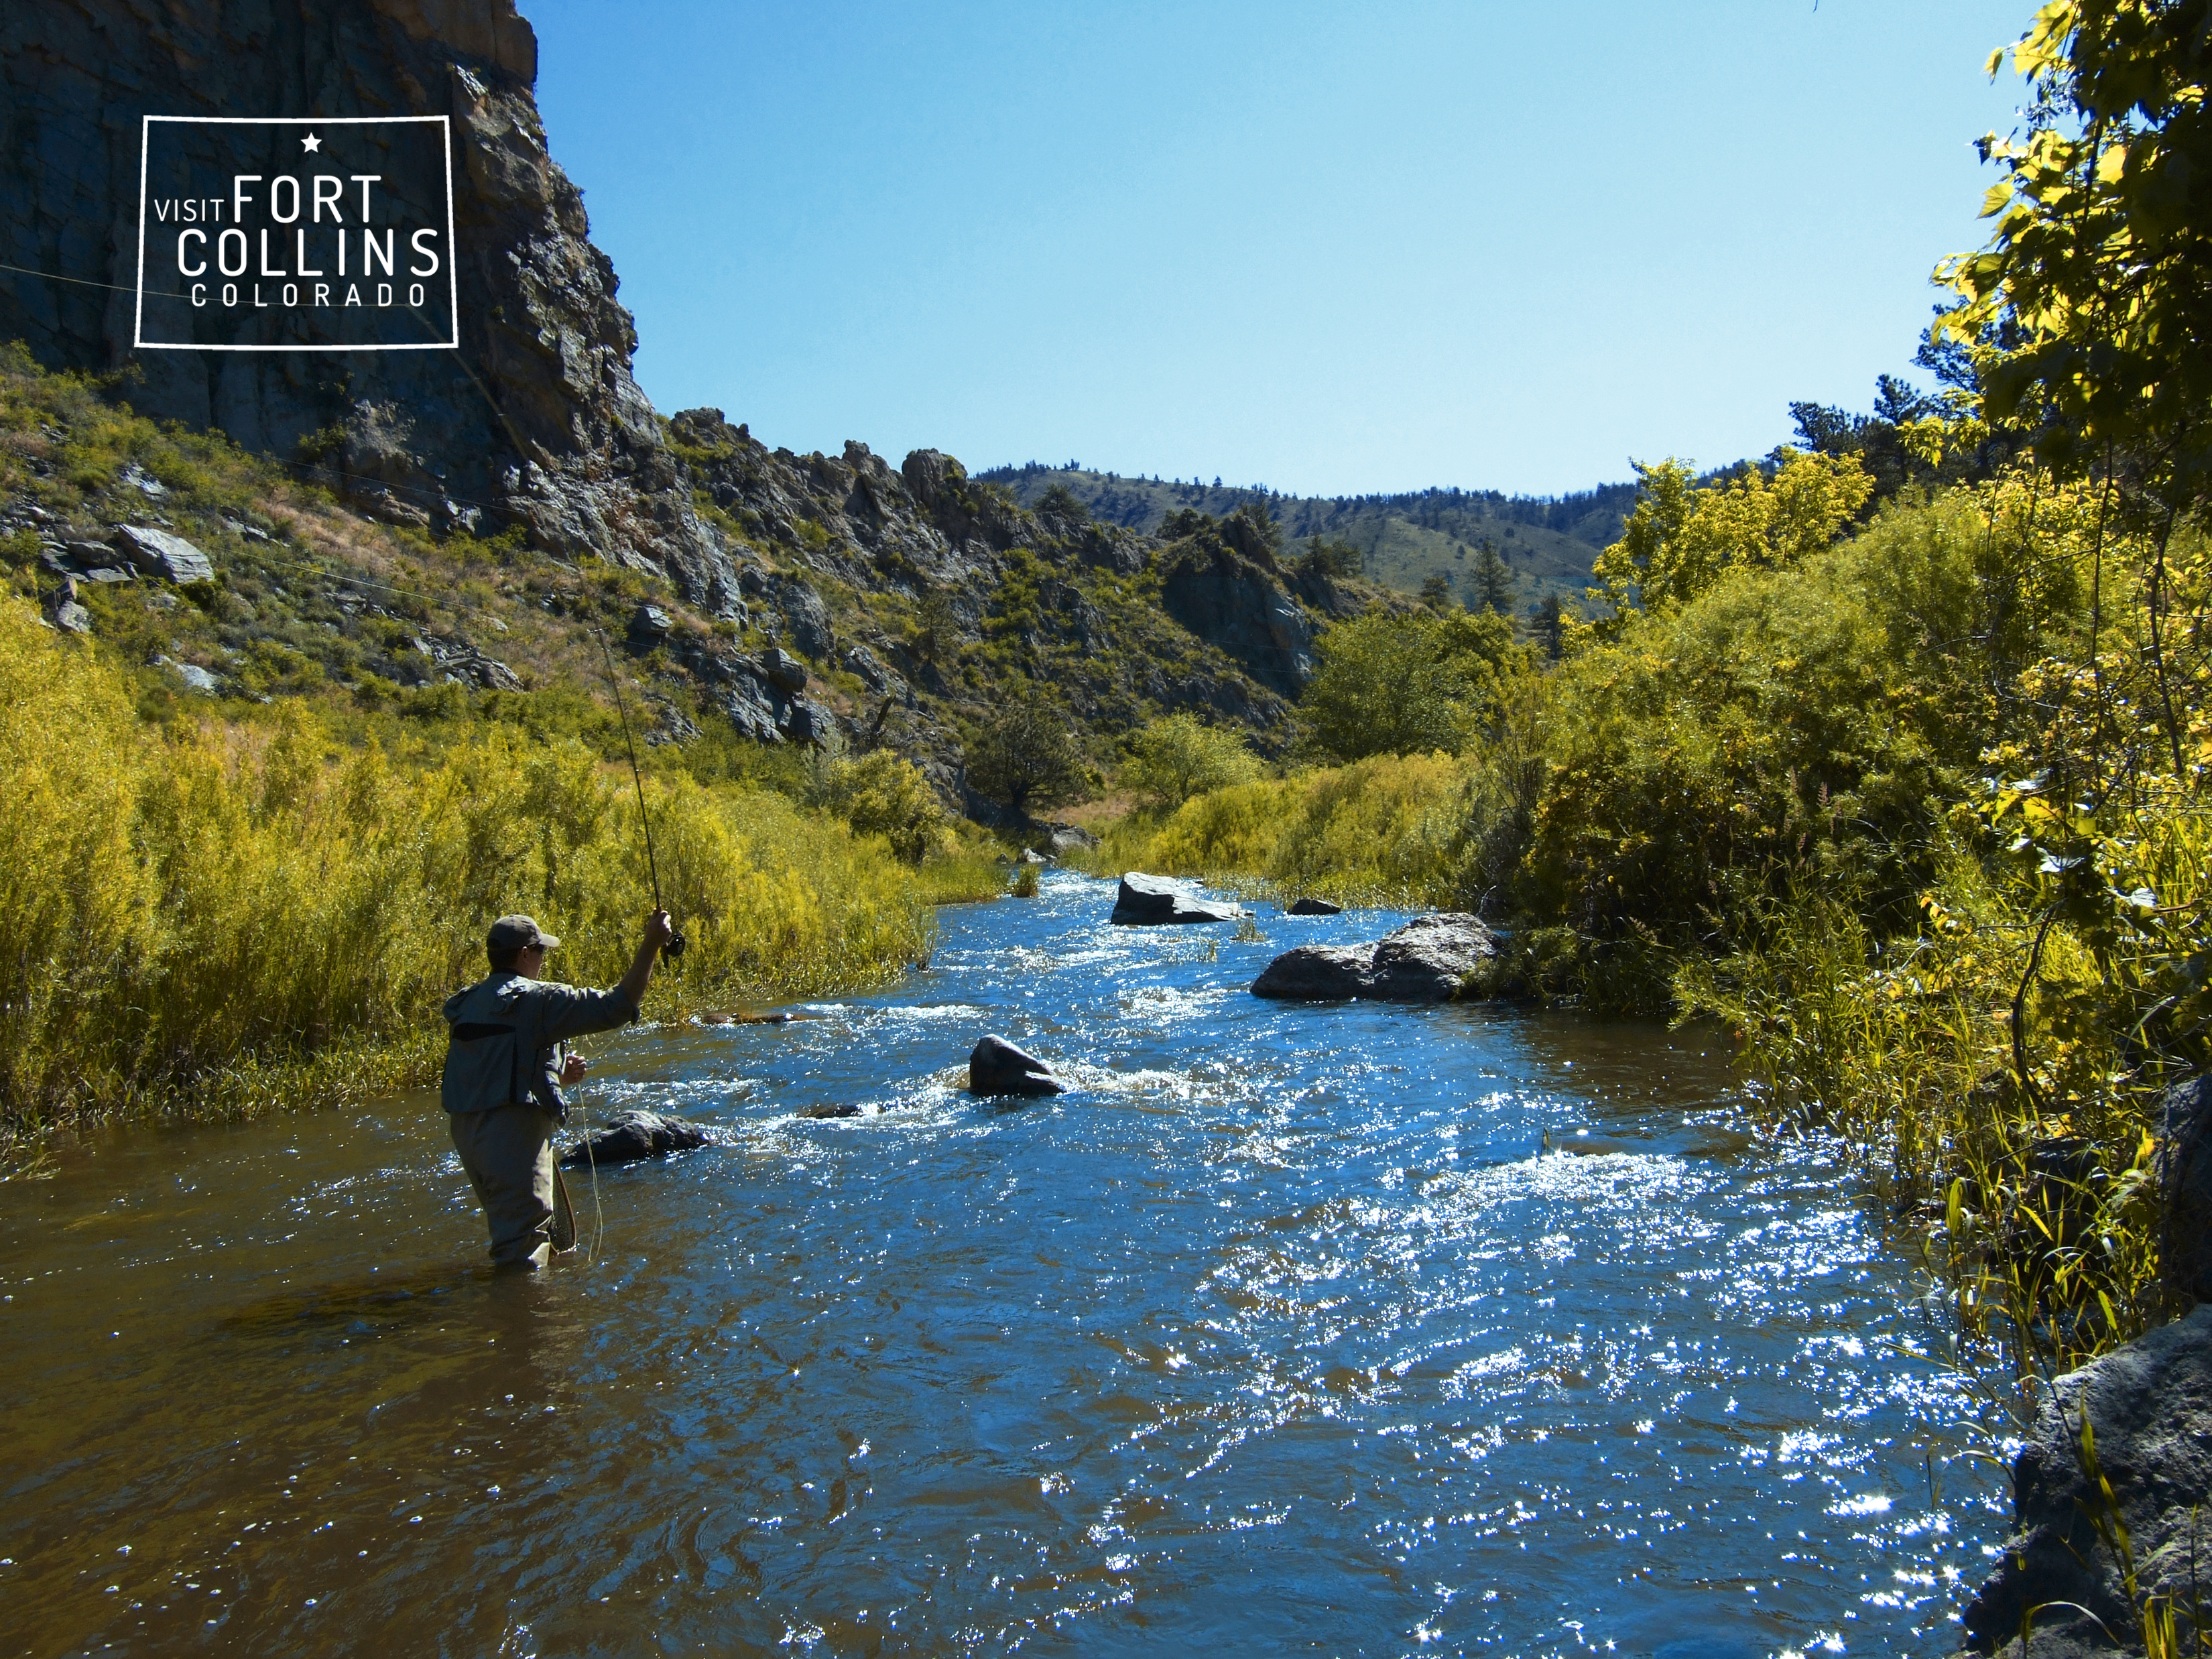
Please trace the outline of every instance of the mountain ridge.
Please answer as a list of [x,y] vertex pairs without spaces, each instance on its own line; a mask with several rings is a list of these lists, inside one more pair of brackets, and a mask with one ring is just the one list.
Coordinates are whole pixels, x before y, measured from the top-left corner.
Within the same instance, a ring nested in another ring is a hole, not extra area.
[[1454,488],[1340,496],[1294,497],[1258,485],[1241,487],[1133,476],[1075,465],[1052,466],[1033,461],[979,471],[977,479],[1005,487],[1024,506],[1033,506],[1055,486],[1068,490],[1097,519],[1138,531],[1155,532],[1171,513],[1193,507],[1220,518],[1249,505],[1267,512],[1293,544],[1320,537],[1358,547],[1370,580],[1400,592],[1417,593],[1430,577],[1442,576],[1453,594],[1473,604],[1471,578],[1484,543],[1493,546],[1516,580],[1517,604],[1525,608],[1555,592],[1571,604],[1580,601],[1596,553],[1618,538],[1638,488],[1633,483],[1608,483],[1561,496],[1528,496]]

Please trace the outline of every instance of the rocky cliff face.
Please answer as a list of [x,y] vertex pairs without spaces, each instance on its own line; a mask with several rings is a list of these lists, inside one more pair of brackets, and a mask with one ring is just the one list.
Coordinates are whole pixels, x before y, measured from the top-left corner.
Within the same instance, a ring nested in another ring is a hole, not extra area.
[[[635,335],[608,258],[591,244],[580,195],[551,158],[533,99],[537,39],[509,0],[41,0],[0,12],[0,243],[7,262],[51,274],[0,271],[0,339],[21,337],[46,366],[143,374],[126,393],[141,411],[223,429],[246,447],[331,469],[327,481],[383,518],[440,528],[519,519],[546,548],[572,556],[586,550],[666,568],[687,595],[708,602],[734,578],[725,550],[690,511],[650,404],[630,375]],[[133,350],[142,115],[217,116],[443,114],[452,118],[461,349],[317,355]]]

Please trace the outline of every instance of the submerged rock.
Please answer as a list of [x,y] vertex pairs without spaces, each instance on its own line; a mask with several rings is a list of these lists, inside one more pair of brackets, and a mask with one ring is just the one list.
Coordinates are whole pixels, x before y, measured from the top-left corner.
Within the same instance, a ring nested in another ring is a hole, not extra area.
[[632,1108],[616,1114],[603,1128],[589,1135],[560,1161],[563,1168],[616,1165],[707,1145],[709,1138],[702,1128],[684,1120]]
[[1303,896],[1295,900],[1286,909],[1285,915],[1303,916],[1327,916],[1340,914],[1343,907],[1331,902],[1309,896]]
[[[2187,1621],[2203,1546],[2197,1509],[2212,1499],[2212,1304],[2199,1304],[2191,1314],[2057,1380],[2039,1413],[2033,1437],[2013,1466],[2016,1534],[1964,1615],[1967,1636],[1979,1652],[2017,1655],[2023,1617],[2033,1618],[2031,1652],[2036,1656],[2142,1651],[2141,1614],[2126,1593],[2120,1563],[2092,1517],[2126,1528],[2142,1597],[2171,1597],[2188,1643]],[[2093,1429],[2096,1465],[2112,1497],[2085,1472],[2080,1431],[2085,1416]]]
[[1193,898],[1171,882],[1139,872],[1127,872],[1121,879],[1116,902],[1109,921],[1114,925],[1129,926],[1195,924],[1237,920],[1248,914],[1241,907],[1218,904]]
[[827,1120],[858,1117],[860,1114],[860,1107],[850,1103],[822,1103],[806,1109],[799,1115],[806,1119]]
[[1046,1063],[996,1035],[987,1035],[975,1046],[969,1057],[969,1091],[979,1097],[1011,1095],[1036,1097],[1056,1095],[1065,1091],[1065,1086]]
[[1445,1001],[1455,997],[1466,975],[1495,953],[1495,940],[1487,927],[1472,915],[1443,913],[1418,918],[1379,941],[1365,945],[1299,946],[1274,959],[1253,984],[1252,994],[1264,998],[1300,1000],[1371,1000],[1413,1003]]

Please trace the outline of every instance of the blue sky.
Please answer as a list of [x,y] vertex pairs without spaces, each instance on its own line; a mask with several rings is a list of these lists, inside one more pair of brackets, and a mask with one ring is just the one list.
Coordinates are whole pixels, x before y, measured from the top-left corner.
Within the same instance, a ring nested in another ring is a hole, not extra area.
[[713,404],[773,446],[836,451],[851,436],[892,459],[935,446],[976,468],[1034,459],[1327,495],[1450,485],[1548,494],[1629,476],[1629,458],[1725,462],[1786,440],[1793,398],[1868,407],[1877,373],[1905,370],[1936,295],[1926,277],[1936,258],[1982,242],[1976,136],[2014,125],[2019,82],[1982,64],[2023,29],[2033,7],[1963,0],[1517,4],[758,5],[520,0],[541,39],[539,96],[555,155],[577,181],[639,326],[638,377],[663,411]]

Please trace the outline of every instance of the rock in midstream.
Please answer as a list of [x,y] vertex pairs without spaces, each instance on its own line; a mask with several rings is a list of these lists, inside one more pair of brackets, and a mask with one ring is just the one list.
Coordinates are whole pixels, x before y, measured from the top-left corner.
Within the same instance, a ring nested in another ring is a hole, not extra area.
[[1302,896],[1296,899],[1285,910],[1285,915],[1297,916],[1328,916],[1340,914],[1343,907],[1332,902],[1310,896]]
[[975,1046],[969,1057],[969,1090],[974,1095],[1042,1097],[1064,1093],[1065,1086],[1046,1063],[995,1034],[985,1036]]
[[630,1109],[617,1113],[601,1129],[590,1134],[560,1161],[563,1168],[616,1165],[704,1146],[709,1139],[702,1128],[683,1120],[642,1109]]
[[1193,898],[1170,881],[1134,872],[1122,875],[1109,922],[1115,925],[1127,926],[1194,924],[1239,920],[1249,914],[1238,906],[1217,904]]
[[[2201,1510],[2212,1498],[2212,1304],[2199,1304],[2187,1317],[2158,1328],[2056,1381],[2044,1400],[2033,1436],[2013,1466],[2016,1534],[1965,1614],[1965,1630],[1976,1651],[2019,1659],[2023,1616],[2032,1620],[2030,1653],[2036,1659],[2143,1651],[2142,1609],[2130,1601],[2112,1539],[2124,1526],[2136,1575],[2138,1599],[2170,1598],[2185,1644],[2194,1644],[2187,1624],[2210,1539]],[[2110,1500],[2087,1470],[2081,1431],[2085,1418],[2092,1429],[2096,1469],[2112,1489]]]
[[1437,1002],[1456,998],[1466,976],[1495,953],[1495,939],[1487,927],[1473,915],[1441,913],[1420,917],[1376,942],[1342,946],[1310,945],[1297,947],[1275,958],[1251,986],[1252,994],[1266,998],[1303,1000],[1370,1000],[1403,1002]]

